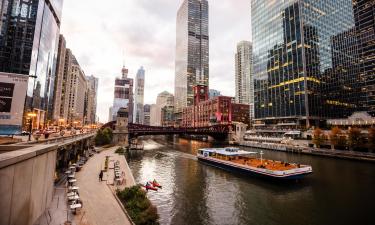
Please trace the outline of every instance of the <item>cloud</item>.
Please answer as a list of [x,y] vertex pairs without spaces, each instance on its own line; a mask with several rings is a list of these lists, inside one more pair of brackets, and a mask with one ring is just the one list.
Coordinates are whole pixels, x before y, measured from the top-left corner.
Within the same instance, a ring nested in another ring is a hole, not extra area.
[[[134,77],[139,67],[144,65],[146,72],[145,103],[155,103],[157,94],[165,90],[174,93],[174,72],[176,13],[183,0],[107,0],[104,5],[103,0],[65,0],[64,5],[61,32],[65,36],[68,46],[76,56],[81,66],[87,75],[93,75],[99,78],[98,115],[101,121],[105,122],[108,118],[108,109],[111,105],[113,100],[113,83],[116,76],[120,76],[123,61],[129,70],[130,77]],[[215,88],[227,95],[234,95],[234,54],[237,42],[244,40],[250,40],[251,31],[250,24],[250,0],[210,0],[209,4],[210,10],[210,88]]]

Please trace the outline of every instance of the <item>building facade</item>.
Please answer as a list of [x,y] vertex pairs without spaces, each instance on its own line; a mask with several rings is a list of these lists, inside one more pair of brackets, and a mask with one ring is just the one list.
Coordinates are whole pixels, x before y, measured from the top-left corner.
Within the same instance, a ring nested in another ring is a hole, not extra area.
[[87,86],[86,95],[85,114],[85,124],[89,125],[94,124],[98,121],[96,121],[97,102],[98,82],[99,82],[98,78],[97,78],[92,75],[90,76],[86,76]]
[[[254,87],[255,124],[262,125],[281,126],[285,124],[291,124],[302,127],[318,126],[327,118],[345,117],[350,115],[359,108],[360,96],[360,78],[358,72],[358,62],[355,57],[357,53],[357,47],[350,39],[355,26],[354,14],[351,0],[318,1],[308,0],[265,1],[251,0],[252,20]],[[347,58],[354,58],[349,64]],[[341,39],[341,45],[336,41]]]
[[85,123],[85,100],[87,88],[87,82],[84,73],[75,57],[73,56],[71,71],[70,87],[68,107],[68,116],[67,123],[74,127],[82,127]]
[[182,115],[182,127],[205,127],[214,125],[218,125],[229,124],[233,122],[240,122],[248,124],[249,122],[249,105],[232,103],[232,97],[224,96],[219,96],[212,99],[200,102],[197,105],[184,108]]
[[236,103],[245,104],[250,104],[250,100],[252,96],[251,89],[253,82],[251,79],[252,67],[252,47],[251,42],[247,41],[242,41],[237,44],[237,50],[235,54],[235,95]]
[[194,104],[194,99],[193,86],[200,85],[209,86],[209,32],[208,4],[207,0],[184,0],[178,11],[176,27],[176,45],[175,74],[175,98],[174,102],[175,112],[177,115],[177,120],[180,120],[180,115],[183,108]]
[[161,126],[161,111],[160,107],[155,104],[151,104],[150,107],[150,126]]
[[63,123],[66,118],[61,117],[61,112],[63,105],[62,103],[63,99],[64,89],[63,85],[65,81],[64,79],[65,65],[66,53],[67,55],[66,41],[63,35],[60,35],[59,38],[58,52],[57,61],[56,72],[55,81],[53,109],[53,114],[52,121],[53,119],[55,125],[57,124],[59,125]]
[[375,2],[371,0],[353,0],[353,6],[355,22],[355,25],[357,33],[358,46],[360,66],[360,71],[361,81],[363,82],[362,89],[363,93],[363,97],[362,105],[364,110],[368,111],[371,115],[375,117],[375,40]]
[[[165,91],[157,95],[156,104],[151,105],[150,114],[150,125],[153,126],[163,126],[163,123],[168,125],[172,123],[174,123],[174,116],[172,117],[168,114],[172,108],[173,110],[174,108],[174,95],[166,91]],[[172,120],[173,117],[173,122],[168,120]],[[163,115],[163,109],[165,110]]]
[[136,75],[135,82],[134,105],[133,122],[137,124],[143,124],[144,122],[144,96],[145,76],[145,71],[143,67],[143,65],[138,71]]
[[33,120],[33,128],[41,128],[46,126],[53,117],[53,99],[57,56],[61,15],[63,0],[57,0],[53,1],[47,0],[21,1],[17,1],[3,0],[0,6],[1,19],[0,28],[0,71],[3,72],[31,75],[34,77],[29,79],[25,108],[26,113],[33,111],[37,115]]
[[116,121],[117,113],[117,111],[121,108],[127,108],[129,113],[129,121],[133,121],[133,80],[132,78],[128,78],[128,69],[124,67],[122,69],[122,77],[118,78],[115,79],[114,101],[113,104],[111,111],[112,116],[111,121]]
[[145,104],[144,107],[144,120],[143,118],[144,123],[142,124],[146,125],[150,125],[150,110],[151,106],[149,104]]
[[174,117],[174,107],[173,105],[169,105],[167,106],[163,106],[165,107],[161,108],[161,126],[165,127],[174,126],[175,122]]

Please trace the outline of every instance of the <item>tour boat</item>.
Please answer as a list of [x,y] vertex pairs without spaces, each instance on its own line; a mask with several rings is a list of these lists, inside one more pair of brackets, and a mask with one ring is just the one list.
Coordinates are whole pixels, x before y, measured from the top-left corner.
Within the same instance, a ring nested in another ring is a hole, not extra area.
[[250,175],[254,175],[279,179],[298,179],[303,177],[308,174],[312,173],[312,167],[308,165],[303,165],[283,162],[266,159],[263,159],[262,156],[263,152],[261,152],[261,158],[256,157],[259,152],[253,152],[241,150],[238,148],[230,147],[225,148],[209,148],[199,149],[197,155],[198,160],[203,162],[223,169],[240,172],[246,174]]

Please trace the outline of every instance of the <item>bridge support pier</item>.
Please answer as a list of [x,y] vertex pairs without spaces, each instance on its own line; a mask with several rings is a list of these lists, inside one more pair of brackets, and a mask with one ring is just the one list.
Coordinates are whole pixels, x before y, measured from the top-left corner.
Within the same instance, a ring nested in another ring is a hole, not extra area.
[[114,131],[113,132],[113,144],[115,144],[120,145],[124,147],[128,147],[129,145],[129,141],[128,122],[128,109],[126,108],[120,108],[117,114],[117,119]]
[[242,140],[243,142],[243,138],[246,132],[247,126],[249,125],[242,123],[234,123],[234,130],[230,132],[229,132],[228,136],[228,140],[230,144],[239,144]]

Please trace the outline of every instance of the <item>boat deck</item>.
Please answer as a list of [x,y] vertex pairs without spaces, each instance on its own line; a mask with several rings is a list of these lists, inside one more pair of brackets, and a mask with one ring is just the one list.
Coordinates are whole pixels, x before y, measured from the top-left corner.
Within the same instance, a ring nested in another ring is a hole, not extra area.
[[279,162],[281,161],[276,161],[264,159],[261,161],[260,159],[256,158],[245,158],[247,159],[241,158],[243,159],[237,159],[225,160],[228,161],[235,163],[252,167],[268,169],[268,170],[277,171],[284,171],[298,168],[298,166],[294,164],[285,163]]

